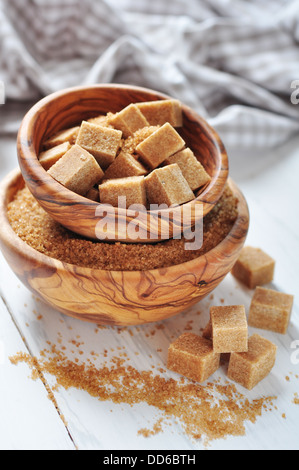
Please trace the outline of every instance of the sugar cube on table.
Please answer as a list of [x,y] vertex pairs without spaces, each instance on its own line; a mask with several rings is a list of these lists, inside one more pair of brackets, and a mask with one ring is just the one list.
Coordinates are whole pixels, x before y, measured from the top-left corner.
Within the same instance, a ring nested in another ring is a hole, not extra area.
[[235,352],[231,353],[227,375],[230,379],[238,383],[249,390],[253,389],[257,384],[268,376],[275,364],[277,348],[272,342],[256,334],[249,338],[248,343],[248,352]]
[[251,302],[248,319],[248,322],[250,326],[271,331],[282,334],[286,334],[288,329],[293,303],[294,297],[291,295],[275,291],[275,290],[265,288],[258,286],[255,291]]
[[262,250],[251,246],[245,246],[242,250],[238,260],[231,271],[234,276],[252,290],[257,286],[268,284],[274,279],[275,260]]
[[218,354],[213,351],[212,342],[209,340],[201,337],[192,333],[184,333],[171,344],[170,345],[168,351],[167,368],[192,380],[199,382],[203,382],[209,378],[220,367],[220,354]]
[[248,350],[248,327],[245,309],[244,305],[235,305],[233,306],[214,306],[210,308],[210,314],[212,333],[213,347],[214,351],[220,353],[243,352]]

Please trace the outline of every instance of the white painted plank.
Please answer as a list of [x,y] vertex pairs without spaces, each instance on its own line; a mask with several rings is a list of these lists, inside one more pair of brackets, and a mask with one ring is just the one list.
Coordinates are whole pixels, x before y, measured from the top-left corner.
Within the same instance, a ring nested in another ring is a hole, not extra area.
[[73,450],[74,446],[64,425],[55,408],[49,399],[45,388],[40,380],[34,381],[29,377],[31,373],[25,364],[21,364],[17,367],[12,364],[9,358],[19,352],[28,353],[23,341],[2,300],[0,299],[0,417],[1,422],[0,445],[1,450],[49,450],[62,449]]

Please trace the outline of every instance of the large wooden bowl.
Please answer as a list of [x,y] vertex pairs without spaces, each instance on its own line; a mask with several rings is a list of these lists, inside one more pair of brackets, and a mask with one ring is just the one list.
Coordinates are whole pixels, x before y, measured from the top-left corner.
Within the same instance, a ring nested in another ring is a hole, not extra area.
[[[20,167],[24,178],[31,192],[45,210],[58,222],[70,230],[94,240],[99,234],[97,224],[102,216],[107,220],[117,221],[118,231],[105,231],[103,236],[107,239],[131,242],[127,229],[136,214],[120,208],[115,209],[108,206],[96,214],[98,204],[74,193],[63,187],[50,176],[39,163],[38,156],[42,143],[58,131],[78,125],[84,120],[108,112],[116,113],[131,103],[166,99],[170,97],[154,91],[138,87],[115,85],[100,85],[83,88],[72,88],[55,93],[43,99],[34,106],[23,119],[18,136],[18,153]],[[183,128],[180,132],[187,144],[192,149],[211,177],[211,182],[201,190],[194,201],[172,210],[165,209],[160,213],[146,211],[138,216],[139,233],[137,242],[156,242],[180,234],[186,227],[183,223],[182,209],[190,210],[189,224],[193,227],[197,220],[209,212],[221,196],[228,177],[228,159],[224,146],[216,132],[199,116],[190,108],[183,104]]]
[[11,228],[7,218],[7,206],[19,189],[25,184],[19,171],[14,171],[0,184],[0,247],[9,265],[24,285],[60,312],[76,318],[105,325],[135,325],[158,321],[175,315],[196,303],[210,293],[224,278],[231,270],[237,259],[246,239],[249,223],[248,207],[242,194],[233,182],[229,183],[238,199],[238,217],[228,236],[216,247],[206,254],[186,263],[167,268],[141,272],[117,272],[84,268],[64,263],[39,253],[20,239]]

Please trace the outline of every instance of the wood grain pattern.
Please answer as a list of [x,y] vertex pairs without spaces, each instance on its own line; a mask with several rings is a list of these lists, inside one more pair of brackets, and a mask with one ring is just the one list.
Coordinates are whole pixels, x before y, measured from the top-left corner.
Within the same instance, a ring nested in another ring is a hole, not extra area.
[[25,286],[60,312],[82,320],[105,325],[135,325],[158,321],[180,313],[206,296],[221,282],[234,265],[245,242],[249,225],[248,207],[243,195],[231,180],[230,184],[239,201],[238,210],[239,215],[229,235],[215,248],[205,255],[186,263],[168,268],[139,272],[119,272],[89,269],[66,264],[35,251],[16,236],[9,223],[6,215],[7,205],[24,182],[19,170],[8,175],[0,187],[0,246],[9,265]]
[[[45,210],[58,222],[70,230],[95,240],[97,223],[104,217],[106,221],[119,221],[118,230],[104,233],[105,239],[133,242],[128,235],[128,226],[136,217],[136,213],[104,206],[100,215],[95,215],[99,204],[69,191],[47,174],[38,161],[38,155],[42,142],[60,130],[69,128],[79,124],[84,120],[108,112],[116,113],[131,103],[166,99],[170,97],[145,88],[116,85],[100,85],[86,88],[79,87],[52,94],[36,104],[24,118],[18,136],[18,154],[20,167],[25,180],[31,192]],[[190,226],[194,226],[197,220],[208,213],[220,198],[228,177],[228,159],[224,146],[216,132],[199,116],[187,106],[183,105],[184,126],[181,132],[188,146],[192,149],[211,177],[211,182],[198,192],[194,201],[174,209],[158,212],[148,211],[138,217],[139,235],[137,242],[150,243],[173,237],[183,232],[182,206],[190,208]],[[198,212],[197,206],[203,209]],[[151,235],[155,232],[155,240]]]

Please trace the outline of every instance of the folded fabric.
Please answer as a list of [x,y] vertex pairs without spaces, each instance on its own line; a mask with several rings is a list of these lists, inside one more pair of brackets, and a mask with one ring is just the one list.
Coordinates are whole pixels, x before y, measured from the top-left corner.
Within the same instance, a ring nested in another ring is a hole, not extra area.
[[[6,99],[22,102],[29,100],[34,101],[47,94],[66,87],[111,82],[141,85],[159,90],[181,100],[206,118],[219,132],[225,144],[238,147],[263,148],[283,143],[299,130],[299,106],[291,102],[292,84],[299,76],[299,10],[297,1],[275,0],[208,0],[173,0],[169,2],[158,0],[144,1],[116,0],[0,0],[0,81],[4,82]],[[0,132],[15,132],[22,116],[7,105],[0,105]]]

